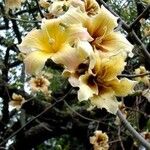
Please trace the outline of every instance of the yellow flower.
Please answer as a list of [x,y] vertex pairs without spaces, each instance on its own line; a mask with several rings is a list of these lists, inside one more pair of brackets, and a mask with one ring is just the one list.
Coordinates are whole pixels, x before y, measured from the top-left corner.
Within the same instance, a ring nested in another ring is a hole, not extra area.
[[25,101],[25,100],[21,95],[14,93],[13,92],[12,99],[9,103],[10,106],[11,104],[11,106],[16,108],[18,111],[20,109],[22,105]]
[[48,87],[50,84],[50,83],[47,79],[42,76],[38,76],[34,78],[31,78],[30,82],[29,80],[30,87],[33,93],[34,92],[40,92],[40,91],[44,93],[47,93],[48,91]]
[[9,10],[10,9],[15,10],[16,8],[20,8],[21,6],[21,2],[24,2],[24,0],[5,0],[5,9],[7,13]]
[[[50,58],[56,63],[58,64],[62,64],[66,67],[70,69],[72,69],[78,65],[78,60],[81,59],[86,58],[92,50],[92,48],[88,42],[86,41],[91,41],[92,39],[88,32],[87,32],[86,28],[83,28],[81,24],[68,25],[68,26],[62,23],[56,19],[53,19],[49,20],[43,20],[41,27],[41,29],[35,29],[28,33],[27,35],[19,46],[20,51],[27,54],[26,58],[24,60],[25,65],[26,69],[26,72],[31,74],[40,72],[41,70],[44,66],[47,59]],[[89,47],[87,48],[85,50],[85,47]]]
[[58,17],[59,16],[63,14],[64,14],[67,9],[69,5],[69,2],[67,1],[55,1],[51,3],[48,9],[50,14],[51,14]]
[[85,12],[88,14],[86,15],[93,16],[91,15],[96,15],[100,10],[99,4],[94,0],[84,0]]
[[[150,79],[149,75],[143,75],[145,76],[136,77],[135,80],[141,82],[142,82],[146,85],[150,85]],[[135,69],[135,74],[138,75],[148,73],[148,72],[145,68],[144,66],[140,66],[139,68]]]
[[90,142],[93,146],[94,148],[94,150],[108,150],[109,148],[108,139],[108,135],[107,134],[102,132],[102,131],[97,130],[97,131],[94,132],[95,135],[91,137],[90,138]]
[[81,23],[82,23],[85,28],[87,28],[88,32],[89,32],[93,39],[94,40],[90,43],[99,51],[105,52],[120,51],[124,51],[125,53],[129,53],[131,57],[132,53],[131,52],[133,47],[123,35],[119,32],[114,31],[114,30],[118,25],[117,20],[118,18],[116,17],[103,6],[101,6],[101,7],[97,14],[91,17],[89,17],[86,13],[81,11],[79,8],[75,8],[71,7],[65,14],[60,17],[59,18],[59,19],[63,19],[66,24]]
[[97,60],[95,60],[95,65],[92,61],[93,64],[89,66],[91,67],[89,71],[79,77],[79,82],[78,86],[79,88],[78,95],[78,99],[81,101],[90,99],[92,105],[96,106],[99,108],[104,108],[109,112],[114,114],[116,113],[118,108],[118,104],[119,104],[116,98],[116,96],[127,96],[127,95],[132,93],[133,91],[134,86],[136,82],[134,81],[128,80],[127,78],[123,78],[119,80],[117,77],[124,69],[125,64],[124,60],[124,56],[121,55],[121,54],[109,57],[110,58],[100,58],[99,54],[97,52],[93,58]]
[[40,6],[44,8],[48,8],[50,5],[49,1],[48,3],[47,0],[40,0],[39,3]]

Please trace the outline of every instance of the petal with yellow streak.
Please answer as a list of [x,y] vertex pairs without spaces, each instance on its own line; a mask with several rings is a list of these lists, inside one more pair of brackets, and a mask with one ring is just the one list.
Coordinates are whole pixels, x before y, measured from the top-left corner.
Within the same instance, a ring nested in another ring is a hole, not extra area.
[[44,66],[47,59],[51,57],[52,54],[43,52],[41,51],[33,51],[35,52],[31,52],[29,55],[28,54],[24,60],[25,65],[25,69],[27,73],[32,74],[37,74],[41,71]]
[[41,30],[37,29],[34,29],[28,33],[23,39],[22,43],[19,45],[18,46],[20,51],[24,53],[29,53],[35,50],[39,50],[47,51],[51,50],[48,48],[50,48],[49,46],[47,33],[46,35],[45,32]]
[[102,80],[105,81],[109,81],[115,78],[116,78],[117,75],[121,74],[121,73],[124,69],[124,67],[126,63],[124,61],[125,58],[124,57],[122,54],[119,54],[115,56],[112,56],[108,59],[104,60],[106,59],[103,59],[102,65],[99,75],[100,75]]
[[95,96],[94,95],[91,99],[90,97],[91,103],[91,104],[97,107],[98,108],[102,108],[100,109],[104,108],[109,112],[113,114],[117,114],[115,113],[117,112],[119,103],[113,93],[104,93],[106,94]]
[[120,51],[121,50],[125,52],[126,53],[131,53],[133,48],[133,45],[129,43],[129,41],[119,32],[111,32],[111,33],[103,38],[101,43],[99,43],[99,49],[103,51],[118,51],[116,50]]
[[130,80],[126,78],[122,78],[121,80],[117,80],[117,79],[113,81],[112,80],[111,86],[114,91],[116,96],[127,96],[128,94],[132,94],[134,92],[134,88],[137,82],[135,81]]
[[90,34],[96,36],[94,37],[98,37],[106,35],[113,31],[116,26],[117,28],[118,23],[117,25],[117,17],[116,17],[102,5],[100,10],[98,14],[93,17],[89,18],[88,27],[87,27],[89,31]]

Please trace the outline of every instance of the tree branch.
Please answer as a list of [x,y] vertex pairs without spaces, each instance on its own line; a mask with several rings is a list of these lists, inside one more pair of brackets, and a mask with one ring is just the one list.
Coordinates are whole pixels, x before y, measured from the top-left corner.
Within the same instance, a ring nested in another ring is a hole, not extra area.
[[150,149],[150,143],[149,143],[135,130],[125,118],[120,110],[118,110],[117,113],[118,116],[125,126],[134,137],[141,142],[141,144],[147,148],[148,149]]

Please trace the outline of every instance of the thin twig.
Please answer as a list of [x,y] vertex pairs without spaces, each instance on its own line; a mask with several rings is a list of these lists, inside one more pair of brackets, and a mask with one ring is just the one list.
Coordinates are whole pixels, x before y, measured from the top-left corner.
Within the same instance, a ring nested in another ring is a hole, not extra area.
[[148,5],[145,9],[134,21],[135,22],[133,22],[129,25],[131,29],[135,24],[137,24],[141,18],[143,18],[143,17],[147,12],[148,11],[150,10],[150,5]]
[[125,126],[135,138],[141,142],[141,144],[149,150],[150,148],[150,143],[149,143],[137,132],[125,118],[120,110],[118,110],[117,113],[118,116],[122,122],[123,122]]
[[138,37],[134,31],[132,29],[132,34],[134,37],[135,42],[139,45],[140,45],[142,49],[141,49],[146,58],[146,60],[147,58],[149,63],[150,63],[149,59],[150,61],[150,54],[146,48],[146,47]]
[[118,139],[119,139],[122,150],[125,150],[121,137],[120,132],[121,134],[121,129],[119,125],[118,127]]
[[150,115],[149,115],[142,111],[135,109],[134,109],[130,107],[125,106],[125,108],[131,111],[137,112],[145,116],[146,117],[150,118]]
[[36,116],[34,117],[23,126],[13,133],[7,138],[0,143],[0,147],[1,146],[4,144],[10,139],[16,135],[20,132],[28,125],[36,119],[37,119],[42,115],[55,106],[55,105],[64,100],[65,97],[68,96],[69,92],[70,93],[72,89],[72,87],[63,97],[58,100],[53,104],[49,106],[43,111]]
[[134,74],[130,75],[131,74],[123,74],[117,76],[119,77],[125,77],[130,78],[141,77],[145,76],[150,75],[150,72],[146,72],[148,73],[136,74],[138,75]]

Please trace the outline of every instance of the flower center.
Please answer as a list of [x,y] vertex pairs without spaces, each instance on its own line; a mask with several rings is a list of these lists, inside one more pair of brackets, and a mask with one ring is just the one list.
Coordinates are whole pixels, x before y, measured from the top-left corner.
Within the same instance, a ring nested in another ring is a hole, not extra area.
[[44,81],[43,80],[39,78],[40,79],[38,79],[35,81],[36,87],[42,87],[44,85]]
[[92,45],[96,46],[95,47],[99,49],[101,47],[102,39],[101,37],[97,37],[93,40],[95,41],[92,41]]

